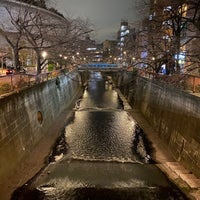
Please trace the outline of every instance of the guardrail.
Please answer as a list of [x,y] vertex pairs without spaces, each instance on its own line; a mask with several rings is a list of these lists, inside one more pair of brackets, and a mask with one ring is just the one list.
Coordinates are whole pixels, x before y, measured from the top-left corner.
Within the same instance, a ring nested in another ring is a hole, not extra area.
[[9,94],[7,93],[15,92],[19,92],[21,89],[32,86],[32,85],[47,81],[51,79],[57,78],[60,75],[67,72],[66,69],[60,69],[62,70],[58,70],[46,73],[42,73],[38,75],[32,74],[25,74],[21,73],[17,74],[13,74],[4,76],[0,76],[0,95],[3,96]]
[[137,69],[140,76],[145,77],[151,79],[158,80],[181,89],[184,90],[194,93],[200,93],[200,76],[196,75],[188,74],[174,74],[168,75],[160,74],[153,72],[141,69]]
[[118,67],[91,67],[79,66],[78,69],[80,71],[122,71],[125,69]]
[[[50,72],[44,73],[38,74],[40,75],[30,74],[15,74],[3,76],[0,76],[0,96],[2,97],[12,92],[18,92],[22,89],[43,82],[56,78],[60,75],[68,72],[67,69],[60,69],[62,70],[57,70]],[[150,79],[158,80],[160,81],[178,88],[184,90],[194,93],[200,93],[200,76],[188,74],[180,74],[164,75],[149,71],[142,69],[135,68],[140,76]]]

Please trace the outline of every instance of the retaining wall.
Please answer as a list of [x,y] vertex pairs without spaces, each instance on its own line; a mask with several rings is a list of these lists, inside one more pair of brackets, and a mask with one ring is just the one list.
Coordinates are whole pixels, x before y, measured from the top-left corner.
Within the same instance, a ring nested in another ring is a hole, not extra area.
[[0,178],[1,182],[12,173],[22,160],[24,158],[33,150],[42,137],[48,137],[49,131],[48,133],[49,128],[53,125],[57,118],[63,111],[69,107],[73,100],[80,94],[81,84],[81,79],[79,74],[74,72],[63,75],[56,79],[51,80],[47,82],[42,83],[14,94],[12,94],[4,98],[0,99]]
[[122,91],[128,99],[130,104],[136,109],[140,111],[147,120],[155,129],[159,136],[164,140],[167,145],[169,150],[177,161],[179,161],[192,172],[200,178],[200,97],[194,95],[166,85],[160,82],[154,80],[150,80],[133,74],[134,73],[124,73],[119,84]]

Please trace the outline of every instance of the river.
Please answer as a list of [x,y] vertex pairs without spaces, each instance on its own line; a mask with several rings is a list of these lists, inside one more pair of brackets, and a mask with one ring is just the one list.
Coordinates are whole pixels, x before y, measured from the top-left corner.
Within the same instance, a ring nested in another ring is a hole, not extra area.
[[12,199],[29,199],[54,200],[52,199],[67,200],[89,199],[94,200],[111,199],[115,200],[119,199],[130,200],[134,199],[151,200],[179,200],[187,199],[175,185],[171,183],[163,173],[157,168],[153,159],[153,155],[151,146],[144,132],[132,117],[127,110],[124,109],[123,103],[119,97],[111,78],[108,76],[104,77],[100,72],[92,72],[82,97],[76,103],[74,110],[74,116],[64,129],[62,135],[56,143],[51,155],[49,157],[49,164],[39,173],[23,186],[14,192]]

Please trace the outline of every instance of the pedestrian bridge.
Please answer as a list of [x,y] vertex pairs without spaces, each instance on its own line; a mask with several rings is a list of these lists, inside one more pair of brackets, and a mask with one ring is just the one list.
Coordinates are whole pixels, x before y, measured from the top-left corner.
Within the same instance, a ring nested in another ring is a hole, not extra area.
[[81,71],[86,71],[84,70],[93,71],[121,71],[124,69],[120,66],[122,65],[107,63],[88,63],[84,64],[78,65],[78,70]]

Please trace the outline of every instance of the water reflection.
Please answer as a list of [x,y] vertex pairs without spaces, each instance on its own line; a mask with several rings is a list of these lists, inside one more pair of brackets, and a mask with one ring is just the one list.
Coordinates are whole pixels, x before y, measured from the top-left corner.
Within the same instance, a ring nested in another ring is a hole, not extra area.
[[103,162],[85,162],[72,160],[70,163],[69,160],[61,160],[63,161],[56,165],[49,165],[35,181],[31,188],[22,191],[18,190],[15,195],[21,200],[29,199],[46,200],[51,200],[55,199],[64,200],[81,200],[90,199],[94,200],[107,199],[112,199],[114,200],[119,199],[130,200],[135,199],[156,200],[160,199],[165,200],[182,200],[187,199],[174,185],[170,183],[163,173],[158,170],[155,165],[128,164]]
[[119,104],[120,98],[119,100],[117,92],[113,89],[112,85],[108,84],[108,82],[106,78],[98,75],[96,79],[96,73],[92,73],[91,76],[91,78],[88,83],[87,90],[86,89],[83,95],[83,99],[80,103],[80,109],[91,108],[103,108],[122,109],[121,104]]
[[69,146],[69,150],[67,156],[69,158],[89,160],[95,160],[114,161],[112,160],[123,162],[135,162],[137,161],[135,157],[132,152],[132,139],[133,131],[135,128],[135,121],[124,111],[118,111],[113,112],[101,111],[90,112],[86,111],[76,112],[74,123],[66,127],[65,134],[66,140]]
[[50,164],[26,184],[14,192],[12,200],[29,200],[33,199],[42,200],[52,200],[56,199],[63,200],[86,200],[90,199],[95,200],[109,199],[118,200],[131,200],[135,199],[156,200],[160,199],[165,200],[182,200],[187,199],[167,178],[155,165],[146,163],[152,163],[152,152],[151,145],[147,139],[143,131],[132,117],[127,112],[123,110],[123,105],[116,92],[113,88],[113,84],[106,82],[108,80],[98,73],[92,73],[87,89],[83,95],[83,98],[78,100],[75,106],[73,120],[66,126],[61,138],[58,139],[50,157]]

